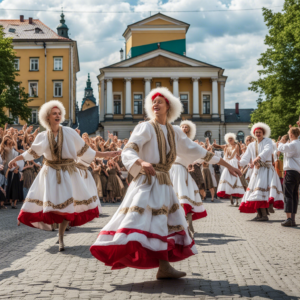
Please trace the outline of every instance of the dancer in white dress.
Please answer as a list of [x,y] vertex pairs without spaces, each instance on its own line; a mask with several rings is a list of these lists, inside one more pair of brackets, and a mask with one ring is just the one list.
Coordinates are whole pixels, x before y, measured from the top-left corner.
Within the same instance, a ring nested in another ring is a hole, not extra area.
[[[55,223],[59,223],[59,251],[64,251],[63,236],[66,227],[69,221],[71,226],[79,226],[84,224],[99,216],[99,211],[100,203],[97,193],[97,189],[92,176],[85,179],[80,175],[80,170],[77,168],[76,163],[88,165],[92,162],[95,157],[112,157],[121,153],[119,152],[108,152],[106,153],[93,151],[83,140],[76,131],[68,127],[59,126],[65,119],[65,109],[62,103],[56,100],[51,100],[43,105],[39,112],[39,120],[41,125],[48,129],[38,134],[30,149],[10,161],[9,167],[15,166],[17,161],[26,160],[30,161],[38,158],[43,155],[44,157],[44,165],[32,185],[28,193],[17,220],[29,226],[46,230],[52,230],[51,224]],[[90,179],[89,187],[85,181],[89,179]]]
[[[186,152],[184,156],[180,156],[177,153],[177,158],[170,171],[170,175],[174,190],[179,201],[184,210],[192,236],[194,235],[193,221],[207,216],[207,213],[202,203],[198,187],[196,183],[188,171],[187,168],[189,164],[186,158],[190,154]],[[192,122],[187,120],[183,120],[180,125],[181,130],[192,140],[195,138],[196,132],[196,125]],[[212,158],[212,163],[215,158]]]
[[[245,191],[241,181],[239,177],[232,176],[226,168],[222,173],[217,191],[217,196],[221,198],[231,199],[231,203],[233,204],[235,198],[236,201],[236,206],[238,206],[238,199],[243,197]],[[220,148],[224,150],[224,160],[237,169],[238,165],[238,161],[237,156],[241,155],[241,151],[239,143],[236,142],[236,135],[233,133],[227,133],[224,138],[226,142],[226,145],[217,145],[214,141],[213,147]]]
[[271,132],[270,127],[264,123],[257,123],[252,126],[251,135],[257,139],[248,146],[246,151],[239,163],[241,166],[245,166],[250,163],[251,159],[255,167],[245,194],[240,205],[239,210],[244,213],[253,213],[257,212],[257,216],[252,220],[259,221],[268,221],[268,212],[269,204],[272,203],[275,208],[280,209],[284,208],[283,196],[281,184],[278,176],[274,169],[272,162],[273,145],[272,141],[269,137]]
[[[245,174],[244,177],[245,175],[245,180],[246,180],[248,184],[249,182],[251,177],[254,169],[254,165],[252,164],[252,160],[250,160],[250,163],[246,166],[245,167],[245,173],[243,172]],[[252,143],[254,140],[255,139],[251,136],[247,136],[245,142],[246,148],[243,154],[246,152],[247,148],[251,142]]]
[[179,126],[173,126],[169,123],[179,118],[182,108],[182,103],[166,88],[157,88],[150,92],[145,101],[145,109],[150,120],[149,122],[144,122],[136,126],[127,144],[122,153],[122,160],[124,165],[134,178],[129,187],[125,197],[118,210],[109,222],[101,231],[96,241],[90,248],[92,255],[114,269],[129,267],[145,269],[159,267],[156,279],[167,278],[181,278],[187,274],[172,268],[169,262],[177,262],[197,253],[195,244],[188,233],[184,212],[177,198],[170,179],[169,171],[177,156],[185,157],[188,165],[200,157],[205,161],[222,164],[230,169],[233,174],[241,174],[239,170],[234,168],[190,140],[182,131]]

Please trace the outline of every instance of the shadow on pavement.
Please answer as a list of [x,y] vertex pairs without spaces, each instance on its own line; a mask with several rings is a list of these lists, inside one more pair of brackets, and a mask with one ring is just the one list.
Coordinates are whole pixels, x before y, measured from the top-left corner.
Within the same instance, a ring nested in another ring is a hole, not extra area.
[[0,274],[0,281],[5,280],[3,279],[7,279],[11,277],[18,277],[19,275],[20,274],[24,272],[26,270],[24,269],[20,269],[18,270],[8,271],[4,271],[4,272]]
[[245,297],[262,297],[270,299],[278,298],[284,300],[298,300],[298,297],[290,296],[283,292],[266,285],[257,286],[257,285],[240,286],[237,284],[230,284],[228,281],[224,280],[217,281],[201,279],[193,279],[183,278],[185,279],[171,280],[147,281],[146,282],[123,284],[111,284],[115,289],[109,293],[120,291],[126,291],[139,292],[143,294],[155,294],[156,290],[158,294],[163,293],[174,296],[178,295],[199,297],[202,296],[209,296],[213,297],[222,296],[234,297],[238,296]]
[[91,258],[95,259],[90,252],[90,250],[89,250],[91,245],[82,245],[67,247],[69,246],[65,245],[65,251],[61,252],[58,251],[58,244],[56,244],[47,249],[46,251],[51,254],[57,255],[57,254],[70,256],[71,255],[77,256],[81,258]]
[[198,245],[204,246],[215,245],[222,245],[230,243],[230,242],[245,241],[244,239],[240,239],[240,238],[236,236],[232,236],[224,234],[204,233],[195,233],[194,236],[195,243]]

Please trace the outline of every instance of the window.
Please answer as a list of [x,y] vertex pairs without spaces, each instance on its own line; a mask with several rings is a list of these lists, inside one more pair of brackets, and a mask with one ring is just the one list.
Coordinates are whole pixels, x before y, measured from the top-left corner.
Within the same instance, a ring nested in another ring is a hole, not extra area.
[[118,131],[113,131],[113,135],[118,137]]
[[38,82],[29,82],[29,96],[32,97],[37,97],[38,95]]
[[114,97],[114,114],[121,114],[121,95],[119,94],[115,94]]
[[18,125],[19,123],[19,117],[18,116],[14,117],[12,116],[11,112],[9,112],[9,116],[12,120],[13,118],[13,123],[14,125]]
[[143,95],[141,94],[134,94],[134,114],[143,114]]
[[155,84],[156,88],[159,87],[161,87],[161,82],[156,82]]
[[188,106],[189,102],[188,98],[188,94],[180,94],[180,100],[183,105],[183,109],[184,108],[183,114],[188,114]]
[[19,58],[18,58],[14,60],[14,66],[15,70],[19,70]]
[[30,123],[33,124],[37,124],[38,122],[38,109],[36,108],[32,108],[31,110],[31,114]]
[[210,114],[210,95],[203,95],[203,114]]
[[54,82],[54,97],[62,97],[62,82]]
[[244,142],[244,133],[241,131],[240,130],[237,134],[237,139],[240,143],[241,140],[243,144]]
[[204,138],[209,138],[210,144],[212,141],[212,132],[210,131],[206,131],[204,135],[206,137]]
[[60,70],[62,70],[63,69],[62,64],[62,58],[60,58],[56,57],[55,59],[54,57],[54,69],[55,71]]
[[38,71],[39,69],[39,59],[37,58],[30,58],[30,71]]

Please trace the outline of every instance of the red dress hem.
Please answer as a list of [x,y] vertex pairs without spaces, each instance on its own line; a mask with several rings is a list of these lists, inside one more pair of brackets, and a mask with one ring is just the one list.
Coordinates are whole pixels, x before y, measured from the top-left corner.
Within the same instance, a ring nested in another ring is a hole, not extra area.
[[191,205],[184,203],[185,204],[181,204],[181,205],[183,208],[185,212],[185,216],[186,215],[189,213],[193,214],[192,215],[192,219],[193,221],[199,219],[203,218],[207,216],[207,214],[206,210],[202,212],[195,212],[193,211],[193,207]]

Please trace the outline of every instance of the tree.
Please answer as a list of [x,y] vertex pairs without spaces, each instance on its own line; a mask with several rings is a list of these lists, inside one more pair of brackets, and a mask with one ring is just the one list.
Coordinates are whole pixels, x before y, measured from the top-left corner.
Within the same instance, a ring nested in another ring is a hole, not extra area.
[[259,93],[259,98],[257,101],[258,107],[253,113],[251,117],[251,122],[254,123],[259,121],[267,123],[271,128],[273,138],[286,134],[289,128],[289,124],[295,124],[299,118],[300,110],[300,0],[285,0],[283,11],[278,13],[273,13],[270,9],[263,8],[263,12],[264,20],[269,30],[269,32],[265,39],[265,43],[268,47],[258,60],[258,64],[264,68],[258,71],[260,78],[256,81],[251,82],[250,90]]
[[[33,99],[29,99],[29,95],[25,91],[24,87],[21,87],[21,83],[16,80],[18,74],[14,66],[14,62],[16,57],[13,49],[12,40],[11,38],[6,38],[2,28],[0,25],[0,126],[2,126],[6,123],[13,123],[13,121],[17,116],[24,120],[28,120],[31,114],[31,110],[27,105]],[[5,108],[10,110],[10,116],[5,115]]]

